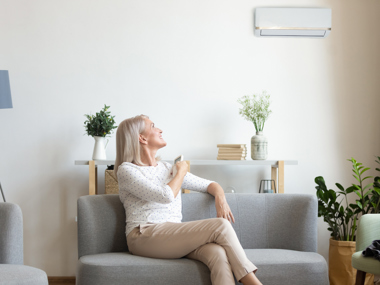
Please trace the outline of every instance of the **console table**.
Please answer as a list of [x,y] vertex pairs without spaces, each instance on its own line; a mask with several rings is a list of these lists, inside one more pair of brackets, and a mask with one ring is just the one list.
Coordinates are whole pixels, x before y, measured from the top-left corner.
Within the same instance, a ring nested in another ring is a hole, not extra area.
[[[293,160],[192,160],[188,161],[191,166],[228,166],[233,165],[256,166],[271,166],[271,179],[275,181],[277,193],[284,193],[284,169],[285,165],[297,165],[299,161]],[[113,160],[76,160],[75,165],[89,165],[89,195],[97,195],[97,165],[112,165],[116,162]],[[170,163],[174,163],[172,161],[164,160]]]

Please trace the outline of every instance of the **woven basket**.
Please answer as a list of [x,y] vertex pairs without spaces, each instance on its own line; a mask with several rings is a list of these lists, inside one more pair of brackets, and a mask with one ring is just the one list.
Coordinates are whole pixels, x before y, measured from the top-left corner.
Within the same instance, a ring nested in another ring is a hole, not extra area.
[[105,170],[105,193],[108,194],[119,194],[119,189],[117,180],[113,170]]

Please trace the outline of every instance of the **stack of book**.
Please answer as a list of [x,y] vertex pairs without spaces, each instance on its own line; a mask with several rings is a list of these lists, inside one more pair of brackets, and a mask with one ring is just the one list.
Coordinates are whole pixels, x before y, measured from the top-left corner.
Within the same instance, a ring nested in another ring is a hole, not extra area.
[[245,144],[217,144],[218,149],[219,147],[217,160],[245,160],[246,158],[247,152],[247,148]]

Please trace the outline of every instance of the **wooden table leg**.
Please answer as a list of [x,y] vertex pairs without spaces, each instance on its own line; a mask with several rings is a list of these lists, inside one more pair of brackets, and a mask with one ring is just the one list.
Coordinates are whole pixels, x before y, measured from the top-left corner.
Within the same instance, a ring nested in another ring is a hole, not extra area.
[[355,285],[364,285],[365,283],[366,276],[366,272],[365,272],[358,270],[357,269],[356,281]]
[[278,193],[284,193],[284,161],[278,161]]
[[275,184],[275,192],[278,193],[278,186],[277,171],[277,167],[273,167],[272,165],[271,170],[271,179],[274,180]]
[[89,195],[96,195],[97,193],[97,166],[95,165],[95,161],[91,160],[93,161],[89,161]]

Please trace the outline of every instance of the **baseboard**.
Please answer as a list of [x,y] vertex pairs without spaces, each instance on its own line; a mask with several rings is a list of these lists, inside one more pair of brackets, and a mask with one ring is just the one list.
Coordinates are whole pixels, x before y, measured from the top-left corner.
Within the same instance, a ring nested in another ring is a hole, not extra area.
[[49,276],[48,279],[49,285],[67,285],[71,284],[75,285],[76,279],[75,277],[69,277],[53,276]]

